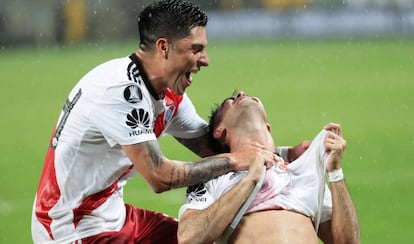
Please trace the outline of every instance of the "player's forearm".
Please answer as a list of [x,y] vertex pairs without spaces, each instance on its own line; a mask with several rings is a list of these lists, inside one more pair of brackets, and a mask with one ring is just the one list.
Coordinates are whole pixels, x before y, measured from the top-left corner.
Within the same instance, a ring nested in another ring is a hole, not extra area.
[[221,198],[208,208],[204,210],[190,210],[189,212],[185,212],[180,220],[178,230],[178,235],[179,243],[211,243],[219,239],[222,234],[229,224],[230,224],[237,212],[245,201],[255,185],[255,180],[246,177],[232,189],[221,197]]
[[341,180],[337,182],[330,183],[330,187],[332,192],[333,209],[332,218],[332,231],[334,243],[360,243],[360,229],[358,220],[356,210],[344,180]]
[[138,144],[123,146],[124,150],[136,168],[146,180],[152,188],[154,192],[159,193],[172,189],[182,187],[193,185],[207,181],[230,171],[230,161],[231,159],[229,154],[225,154],[203,158],[196,162],[192,163],[167,159],[162,153],[156,140]]
[[177,188],[194,185],[199,183],[203,183],[226,173],[230,171],[230,158],[224,155],[217,155],[201,159],[195,162],[190,163],[186,163],[178,161],[173,161],[171,167],[167,170],[170,172],[168,182],[170,189]]
[[210,147],[210,143],[209,143],[207,134],[200,137],[187,139],[185,138],[179,138],[175,137],[175,139],[181,143],[183,145],[194,153],[201,157],[204,157],[211,156],[218,153],[219,152],[214,152],[214,149]]

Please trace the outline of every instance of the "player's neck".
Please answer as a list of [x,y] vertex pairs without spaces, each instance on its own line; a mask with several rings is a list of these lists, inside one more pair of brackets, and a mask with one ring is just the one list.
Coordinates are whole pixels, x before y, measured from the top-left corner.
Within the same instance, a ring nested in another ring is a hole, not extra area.
[[141,63],[147,75],[149,81],[153,87],[156,93],[160,96],[162,95],[164,90],[166,87],[166,83],[164,74],[162,68],[161,70],[162,65],[160,65],[160,61],[154,53],[150,52],[144,52],[144,51],[140,49],[138,50],[137,50],[135,54]]
[[229,136],[230,140],[230,145],[231,151],[236,151],[246,146],[247,145],[252,145],[256,143],[256,142],[261,144],[262,145],[268,150],[274,151],[275,149],[275,145],[272,137],[270,133],[267,129],[268,128],[261,126],[263,127],[253,128],[255,129],[250,128],[248,131],[244,130],[237,130],[231,131]]

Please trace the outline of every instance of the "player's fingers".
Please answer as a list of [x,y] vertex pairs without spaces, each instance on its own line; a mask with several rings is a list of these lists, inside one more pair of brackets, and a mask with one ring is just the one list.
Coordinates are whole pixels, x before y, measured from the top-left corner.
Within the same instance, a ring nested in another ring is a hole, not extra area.
[[324,126],[324,129],[330,131],[331,131],[340,136],[342,136],[342,131],[341,126],[340,124],[334,123],[331,122]]
[[260,143],[257,141],[255,141],[253,145],[253,147],[260,148],[261,149],[265,149],[264,145]]
[[263,152],[261,153],[265,160],[265,161],[273,163],[279,160],[279,158],[272,152],[268,150],[265,149],[261,151]]

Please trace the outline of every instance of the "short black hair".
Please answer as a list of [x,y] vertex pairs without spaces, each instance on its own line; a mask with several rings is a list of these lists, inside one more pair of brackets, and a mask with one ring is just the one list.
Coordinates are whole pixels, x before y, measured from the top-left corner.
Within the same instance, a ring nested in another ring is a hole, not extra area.
[[189,35],[192,28],[199,26],[206,27],[208,20],[207,14],[197,6],[189,2],[178,0],[161,0],[153,3],[149,5],[142,11],[138,17],[138,29],[140,41],[140,48],[145,50],[152,47],[157,39],[162,37],[171,42],[185,37]]
[[222,119],[222,111],[225,101],[230,98],[226,98],[221,104],[216,104],[211,111],[209,118],[208,133],[208,139],[210,148],[216,153],[223,153],[230,152],[230,148],[222,142],[221,143],[218,139],[214,138],[214,130],[215,130]]

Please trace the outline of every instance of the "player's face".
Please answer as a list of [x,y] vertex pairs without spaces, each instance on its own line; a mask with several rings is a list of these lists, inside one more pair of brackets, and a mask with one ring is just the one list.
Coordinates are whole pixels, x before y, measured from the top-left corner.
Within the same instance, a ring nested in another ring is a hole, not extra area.
[[264,116],[266,119],[266,113],[263,105],[260,99],[256,97],[252,97],[248,96],[242,91],[240,91],[234,96],[228,98],[221,104],[221,108],[220,115],[222,123],[225,123],[227,127],[231,127],[237,124],[242,120],[249,120],[253,116]]
[[202,66],[208,66],[209,62],[208,57],[206,52],[207,40],[205,29],[204,27],[196,27],[191,30],[191,34],[187,37],[174,42],[173,44],[170,44],[171,50],[168,54],[168,72],[167,80],[169,88],[179,95],[183,94],[186,88],[191,85],[192,81],[191,74],[199,72]]

